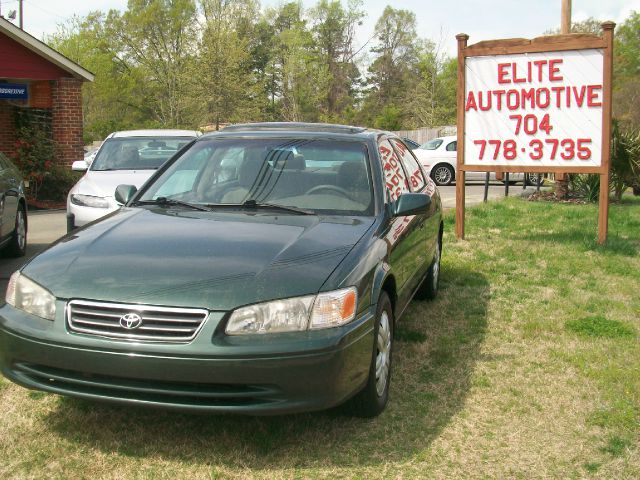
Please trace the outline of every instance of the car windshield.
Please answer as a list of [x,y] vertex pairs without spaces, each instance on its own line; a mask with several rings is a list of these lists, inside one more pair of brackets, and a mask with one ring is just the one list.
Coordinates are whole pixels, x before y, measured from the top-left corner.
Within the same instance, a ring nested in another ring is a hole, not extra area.
[[153,170],[158,168],[181,148],[193,139],[189,137],[134,137],[112,138],[106,140],[94,160],[91,167],[91,171],[120,170],[140,170],[149,169]]
[[198,141],[149,186],[138,201],[143,202],[172,200],[220,208],[233,205],[258,206],[265,204],[309,210],[315,213],[342,215],[370,215],[373,211],[373,199],[367,150],[364,143],[353,141],[336,141],[312,139],[289,139],[213,138]]
[[437,138],[427,142],[419,147],[420,149],[429,150],[435,150],[443,143],[443,139]]

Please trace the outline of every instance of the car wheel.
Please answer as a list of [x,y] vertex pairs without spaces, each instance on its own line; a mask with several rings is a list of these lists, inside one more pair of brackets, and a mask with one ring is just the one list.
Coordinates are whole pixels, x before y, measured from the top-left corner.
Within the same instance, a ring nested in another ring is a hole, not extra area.
[[437,296],[439,285],[441,258],[441,241],[438,241],[434,258],[430,266],[422,283],[416,293],[415,298],[422,300],[429,300],[433,299]]
[[391,304],[387,294],[382,292],[378,301],[374,331],[374,342],[368,380],[363,390],[358,393],[351,401],[351,408],[354,415],[365,418],[372,418],[378,416],[385,408],[388,401],[393,344],[393,314]]
[[[527,185],[533,186],[537,186],[538,184],[538,174],[536,173],[527,173],[525,178],[527,183]],[[539,181],[541,187],[544,183],[544,179],[541,175]]]
[[10,255],[16,257],[24,256],[26,252],[27,238],[27,226],[26,213],[24,207],[19,206],[16,214],[14,230],[7,250]]
[[454,178],[455,174],[453,169],[451,166],[443,164],[435,166],[431,173],[431,176],[434,182],[439,186],[443,186],[450,185]]

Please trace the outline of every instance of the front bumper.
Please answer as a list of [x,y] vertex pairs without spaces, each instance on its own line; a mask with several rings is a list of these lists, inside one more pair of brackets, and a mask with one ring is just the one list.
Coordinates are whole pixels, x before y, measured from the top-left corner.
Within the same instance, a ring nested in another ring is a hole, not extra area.
[[363,387],[368,376],[373,344],[373,308],[348,325],[330,330],[249,338],[225,337],[217,327],[223,315],[209,320],[193,343],[180,345],[132,343],[85,335],[68,333],[63,321],[46,322],[6,305],[0,309],[0,369],[8,379],[28,388],[88,399],[192,411],[258,414],[277,414],[326,409],[343,402]]

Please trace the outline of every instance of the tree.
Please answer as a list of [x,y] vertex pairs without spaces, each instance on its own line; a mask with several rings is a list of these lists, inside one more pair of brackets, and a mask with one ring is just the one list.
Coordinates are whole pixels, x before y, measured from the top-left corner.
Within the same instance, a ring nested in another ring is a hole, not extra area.
[[279,114],[280,120],[291,121],[317,121],[321,119],[321,93],[327,84],[327,71],[314,51],[314,40],[305,20],[301,2],[291,2],[282,5],[276,9],[268,9],[265,16],[273,28],[275,39],[269,70],[273,80],[273,87],[270,92]]
[[408,127],[433,126],[444,125],[455,123],[456,117],[457,59],[450,58],[443,54],[440,47],[432,42],[424,42],[423,50],[418,65],[419,77],[414,89],[408,97],[406,101],[410,114],[407,124]]
[[[421,51],[424,45],[419,39],[416,32],[416,21],[415,14],[407,10],[399,10],[387,6],[375,27],[375,37],[377,42],[372,51],[376,56],[369,68],[368,89],[363,110],[363,116],[366,124],[380,124],[382,118],[400,117],[400,123],[404,124],[408,113],[405,102],[410,92],[414,91],[419,74],[418,65]],[[393,107],[397,113],[389,117],[390,109],[383,114],[379,113],[386,107]],[[387,124],[386,120],[382,122]]]
[[143,123],[153,114],[146,106],[134,100],[136,86],[135,75],[128,64],[119,61],[111,38],[106,32],[111,29],[107,24],[107,16],[100,12],[91,12],[84,18],[75,16],[68,22],[59,26],[57,32],[46,40],[51,46],[69,58],[95,74],[95,81],[83,85],[83,109],[84,135],[86,141],[101,140],[111,132]]
[[350,0],[346,9],[339,0],[321,0],[310,12],[314,44],[319,60],[326,72],[326,85],[323,85],[322,100],[322,109],[324,120],[329,121],[339,121],[346,109],[353,107],[355,100],[354,85],[360,76],[358,68],[354,61],[355,54],[354,41],[356,28],[364,17],[360,0]]
[[196,94],[192,96],[199,123],[213,123],[217,129],[224,123],[254,120],[259,117],[259,107],[256,102],[258,94],[251,68],[249,45],[250,22],[247,20],[256,14],[254,1],[207,0],[202,2],[204,18],[198,56],[191,71],[191,90]]
[[614,113],[627,129],[640,129],[640,110],[638,106],[640,99],[640,14],[633,11],[629,18],[617,27],[614,49],[614,82],[613,105]]
[[122,15],[113,10],[109,12],[107,33],[112,39],[116,53],[116,60],[137,73],[138,79],[144,88],[140,90],[137,99],[149,105],[158,124],[165,127],[179,127],[188,124],[188,116],[185,111],[187,103],[185,94],[186,72],[189,71],[194,58],[197,35],[196,6],[194,0],[129,0],[127,11]]

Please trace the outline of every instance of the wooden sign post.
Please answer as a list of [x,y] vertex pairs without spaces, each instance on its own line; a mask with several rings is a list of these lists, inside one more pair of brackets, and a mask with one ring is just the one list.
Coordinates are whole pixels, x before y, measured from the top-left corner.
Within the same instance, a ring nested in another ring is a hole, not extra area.
[[612,85],[613,35],[614,22],[604,22],[602,36],[587,34],[566,34],[540,37],[532,40],[514,39],[487,41],[467,46],[468,35],[458,34],[458,77],[457,114],[458,136],[456,185],[456,237],[464,238],[465,204],[465,171],[542,173],[549,172],[592,173],[600,175],[600,192],[598,230],[598,243],[606,242],[608,221]]

